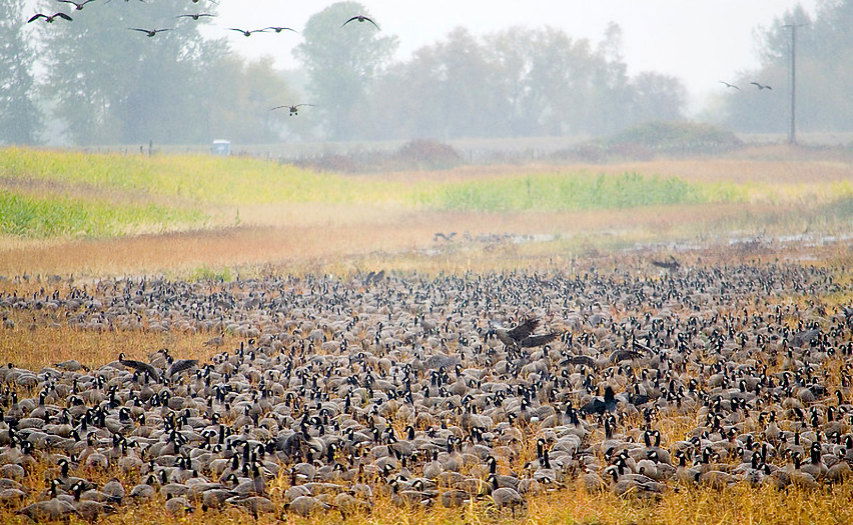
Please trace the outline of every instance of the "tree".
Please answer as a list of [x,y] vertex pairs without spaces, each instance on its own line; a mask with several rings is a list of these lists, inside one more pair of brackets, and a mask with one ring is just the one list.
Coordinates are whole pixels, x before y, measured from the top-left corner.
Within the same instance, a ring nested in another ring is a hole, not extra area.
[[355,137],[360,131],[359,121],[365,114],[363,107],[368,93],[376,77],[387,63],[398,45],[397,37],[383,35],[369,22],[361,23],[354,21],[341,28],[343,22],[356,15],[370,15],[364,6],[357,2],[336,2],[310,18],[303,31],[304,40],[295,50],[295,54],[309,74],[310,102],[316,104],[318,112],[322,114],[326,131],[330,138],[338,140]]
[[271,107],[294,103],[286,82],[272,67],[272,58],[266,57],[254,62],[247,63],[231,54],[210,59],[209,65],[204,71],[206,81],[198,94],[208,105],[205,134],[209,137],[224,138],[241,143],[271,143],[277,141],[283,128],[297,119],[290,118],[287,110],[271,111]]
[[35,56],[34,50],[28,45],[24,32],[26,19],[23,14],[25,4],[24,0],[3,0],[0,4],[0,143],[31,144],[38,141],[38,134],[41,127],[41,114],[32,100],[34,81],[31,69]]
[[683,84],[678,78],[654,72],[644,72],[639,74],[631,80],[631,85],[633,94],[631,116],[634,123],[640,123],[654,121],[670,121],[679,120],[682,115],[682,111],[687,99],[687,91]]
[[[198,32],[199,23],[186,19],[176,20],[174,7],[163,3],[131,3],[115,1],[86,9],[70,23],[43,24],[43,54],[46,58],[47,74],[43,89],[45,96],[55,102],[56,116],[64,122],[70,139],[79,144],[143,143],[152,140],[159,143],[196,142],[209,140],[197,123],[205,121],[206,103],[196,96],[206,78],[201,58],[205,49],[223,43],[205,41]],[[151,38],[127,28],[172,28]],[[206,56],[215,56],[218,52],[212,51]]]
[[482,37],[473,36],[463,28],[453,29],[444,40],[417,50],[409,61],[392,65],[377,83],[366,106],[372,109],[375,137],[383,138],[529,136],[609,133],[646,119],[679,119],[687,92],[678,80],[664,75],[648,73],[630,79],[620,49],[620,29],[613,23],[600,46],[593,47],[587,39],[574,40],[560,30],[547,27],[539,29],[512,28]]
[[[784,26],[788,24],[803,24],[797,31],[797,126],[803,131],[853,130],[853,68],[853,34],[849,29],[853,24],[853,0],[822,0],[813,18],[800,5],[785,13],[770,25],[757,31],[757,38],[761,47],[761,66],[755,70],[743,72],[737,79],[742,91],[727,94],[725,106],[729,126],[745,131],[785,133],[788,129],[790,114],[790,28]],[[759,90],[748,83],[754,80],[772,86],[772,90]]]

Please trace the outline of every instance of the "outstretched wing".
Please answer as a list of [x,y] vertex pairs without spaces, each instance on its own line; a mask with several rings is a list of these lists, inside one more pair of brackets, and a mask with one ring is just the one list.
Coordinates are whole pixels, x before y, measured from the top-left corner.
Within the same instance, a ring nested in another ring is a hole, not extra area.
[[535,336],[531,336],[527,337],[520,341],[520,346],[529,348],[541,346],[546,344],[550,342],[560,336],[560,332],[553,332],[549,334]]
[[530,318],[512,329],[507,331],[507,336],[516,341],[520,341],[530,336],[539,324],[540,323],[539,319],[534,318]]
[[349,23],[355,20],[358,20],[359,18],[358,16],[354,16],[343,23],[341,27],[343,27]]
[[371,18],[367,17],[363,17],[364,19],[365,20],[369,22],[375,26],[378,30],[380,29],[379,27]]
[[565,366],[570,364],[575,365],[582,365],[594,368],[596,364],[594,359],[588,356],[582,355],[577,355],[575,356],[571,356],[561,362],[560,365]]
[[184,359],[173,362],[168,371],[168,376],[171,377],[181,372],[189,369],[197,365],[198,361],[193,359]]

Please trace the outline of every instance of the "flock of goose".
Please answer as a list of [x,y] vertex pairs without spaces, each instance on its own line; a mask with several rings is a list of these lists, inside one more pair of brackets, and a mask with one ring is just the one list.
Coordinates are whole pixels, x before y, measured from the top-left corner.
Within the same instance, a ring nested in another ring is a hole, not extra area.
[[[459,506],[480,500],[500,511],[523,512],[530,496],[570,486],[651,499],[679,485],[722,487],[734,484],[814,487],[841,482],[850,476],[853,457],[851,366],[853,309],[828,307],[821,299],[827,293],[848,292],[825,269],[789,264],[700,267],[683,264],[664,271],[639,265],[610,272],[590,268],[578,275],[519,272],[426,278],[378,273],[346,279],[313,276],[196,283],[150,279],[104,280],[84,286],[63,281],[32,295],[0,294],[5,330],[16,330],[12,317],[91,330],[138,330],[209,333],[210,361],[183,359],[164,348],[103,364],[66,361],[33,372],[10,363],[0,371],[0,504],[40,522],[77,516],[89,520],[143,500],[162,505],[171,513],[237,507],[252,515],[291,512],[305,516],[316,512],[367,513],[380,494],[401,506]],[[669,435],[660,423],[673,420],[690,422],[684,435]],[[48,464],[43,486],[31,485],[34,467]]]
[[[297,33],[298,31],[292,28],[283,26],[269,26],[260,29],[226,28],[227,30],[237,32],[246,37],[259,33],[273,32],[277,34],[287,31]],[[36,13],[28,19],[27,24],[41,20],[52,25],[58,18],[72,23],[73,17],[63,12],[57,12],[53,14]],[[214,18],[218,15],[212,13],[199,12],[195,13],[181,14],[175,16],[176,20],[187,19],[197,22],[201,19]],[[373,19],[362,14],[358,14],[347,19],[341,26],[342,28],[353,22],[363,23],[367,22],[380,31],[380,28]],[[174,30],[171,28],[160,28],[156,29],[138,28],[127,28],[130,30],[144,33],[147,37],[152,38],[161,33]],[[73,6],[75,11],[82,11],[86,5],[96,0],[85,0],[81,2],[70,0],[57,0],[55,1]],[[193,4],[198,4],[199,0],[191,0]],[[140,0],[143,4],[146,0]]]

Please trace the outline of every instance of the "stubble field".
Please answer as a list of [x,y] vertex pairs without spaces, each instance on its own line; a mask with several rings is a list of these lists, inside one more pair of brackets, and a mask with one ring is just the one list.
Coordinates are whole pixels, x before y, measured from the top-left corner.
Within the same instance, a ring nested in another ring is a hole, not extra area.
[[[114,476],[128,489],[163,474],[151,499],[126,496],[95,514],[103,523],[233,523],[253,520],[251,505],[272,507],[256,514],[258,523],[849,523],[853,483],[843,471],[853,410],[850,405],[850,237],[853,214],[853,167],[843,160],[701,159],[590,166],[463,167],[448,171],[359,175],[322,174],[257,160],[103,155],[0,149],[0,361],[10,364],[2,378],[1,463],[23,463],[25,472],[4,471],[23,495],[1,500],[3,522],[27,521],[16,510],[61,494],[47,493],[52,478],[77,506],[56,461],[66,456],[73,475],[102,486]],[[496,339],[494,322],[512,325],[532,316],[542,321],[537,333],[559,334],[547,347],[511,348]],[[178,489],[205,480],[235,499],[212,508],[198,491]],[[176,358],[199,360],[187,375],[166,377],[161,348]],[[623,396],[612,410],[582,411],[607,385]],[[119,354],[154,365],[163,377],[147,378],[115,361]],[[233,450],[239,464],[233,481],[210,465]],[[816,442],[821,454],[812,480],[798,474]],[[501,506],[494,483],[517,491],[524,504]],[[645,432],[659,431],[662,453],[649,458]],[[75,404],[75,382],[100,393]],[[177,427],[186,441],[164,430],[186,411],[190,420]],[[256,407],[262,421],[240,420],[241,407]],[[671,272],[650,264],[672,256],[681,264]],[[442,368],[422,364],[434,356],[460,359]],[[64,370],[54,365],[73,358],[91,370]],[[142,391],[182,399],[161,407]],[[277,443],[302,431],[306,438],[294,449]],[[163,510],[181,497],[194,512]],[[148,421],[118,419],[122,406]],[[290,506],[305,483],[310,501]],[[302,517],[300,504],[330,507]],[[486,456],[496,457],[498,479],[490,476]],[[177,466],[180,457],[193,458],[195,470]],[[216,384],[230,389],[210,404]],[[468,406],[487,419],[471,424]],[[813,326],[818,330],[808,341],[795,339]],[[592,363],[566,363],[572,356],[588,356]],[[94,452],[106,455],[106,464],[87,460]],[[347,428],[369,437],[360,445]],[[22,440],[36,444],[32,452],[21,451]],[[639,352],[622,360],[619,349]],[[84,447],[88,430],[97,444]],[[270,445],[259,458],[254,445]],[[437,461],[441,475],[425,470]],[[544,461],[539,439],[552,458]]]

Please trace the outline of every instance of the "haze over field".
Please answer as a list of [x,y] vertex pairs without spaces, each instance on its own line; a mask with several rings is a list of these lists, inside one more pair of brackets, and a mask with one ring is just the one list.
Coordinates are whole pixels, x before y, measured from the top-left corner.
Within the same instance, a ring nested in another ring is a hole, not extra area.
[[[680,2],[669,0],[604,0],[592,2],[580,0],[535,0],[524,2],[517,0],[468,0],[463,2],[447,0],[425,2],[414,0],[381,0],[368,3],[370,10],[385,32],[401,37],[397,58],[406,59],[419,48],[441,40],[456,27],[464,26],[476,34],[490,33],[515,26],[530,27],[548,26],[560,29],[575,37],[599,40],[610,22],[616,22],[623,30],[624,53],[629,72],[657,71],[681,78],[689,90],[693,109],[703,108],[709,97],[720,91],[718,80],[736,77],[742,71],[760,66],[759,48],[754,31],[760,26],[768,26],[785,11],[799,5],[813,15],[820,0],[757,0],[753,1],[727,0],[708,2]],[[255,0],[249,10],[242,0],[221,0],[219,25],[227,26],[263,26],[272,19],[301,28],[312,14],[335,2],[282,2],[278,0]],[[258,39],[245,39],[236,34],[228,38],[230,43],[241,55],[256,58],[266,55],[274,58],[277,65],[290,69],[300,67],[291,52],[297,41],[274,42]]]
[[[239,144],[289,142],[530,137],[601,137],[652,121],[698,120],[734,131],[785,135],[790,117],[790,33],[785,23],[801,23],[798,40],[798,126],[804,132],[850,132],[853,117],[851,77],[853,8],[850,0],[681,2],[612,0],[590,3],[537,0],[523,5],[506,0],[495,2],[295,2],[212,0],[185,3],[92,0],[81,9],[70,7],[73,21],[26,23],[38,9],[52,13],[70,5],[52,1],[10,0],[0,7],[0,68],[10,80],[0,96],[0,143],[44,143],[62,145],[157,144],[208,144],[213,138],[226,137]],[[342,28],[342,22],[358,14],[369,14],[379,25],[354,22]],[[195,21],[186,14],[209,14]]]

